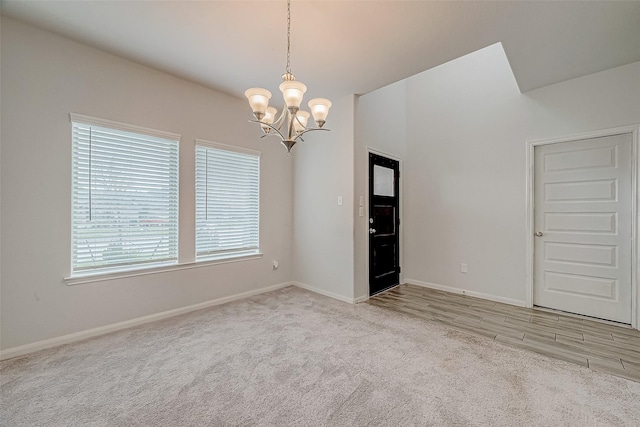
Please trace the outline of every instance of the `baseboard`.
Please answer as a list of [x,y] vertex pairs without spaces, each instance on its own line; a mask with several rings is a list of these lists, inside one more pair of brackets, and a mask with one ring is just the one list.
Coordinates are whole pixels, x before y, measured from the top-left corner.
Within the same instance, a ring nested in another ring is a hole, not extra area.
[[354,304],[356,302],[353,298],[349,298],[332,292],[323,290],[304,283],[294,281],[290,283],[292,284],[306,290],[322,295],[342,301],[350,304]]
[[221,304],[280,289],[293,285],[290,281],[268,287],[241,293],[204,302],[137,318],[66,335],[16,347],[0,351],[0,360],[8,359],[41,350],[79,341],[112,332],[171,317]]
[[403,281],[405,283],[432,289],[440,290],[457,294],[461,294],[492,301],[508,304],[516,306],[525,307],[525,301],[502,297],[489,294],[452,287],[408,278]]
[[369,296],[365,295],[364,296],[356,297],[354,300],[355,303],[361,303],[367,301],[369,298]]

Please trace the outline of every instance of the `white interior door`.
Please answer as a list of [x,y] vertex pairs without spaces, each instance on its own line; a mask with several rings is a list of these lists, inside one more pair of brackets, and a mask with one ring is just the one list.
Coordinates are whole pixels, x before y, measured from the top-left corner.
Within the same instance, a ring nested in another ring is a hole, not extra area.
[[534,198],[535,205],[534,270],[534,305],[631,324],[632,302],[631,261],[632,251],[632,133],[625,134],[538,146],[535,147]]

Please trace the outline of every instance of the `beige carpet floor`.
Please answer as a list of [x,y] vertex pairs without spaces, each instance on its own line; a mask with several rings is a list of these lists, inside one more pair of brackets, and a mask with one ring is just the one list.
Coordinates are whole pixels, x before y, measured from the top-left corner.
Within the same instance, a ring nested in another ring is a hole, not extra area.
[[1,392],[0,420],[3,426],[355,426],[365,425],[398,426],[429,425],[468,426],[572,426],[640,425],[640,384],[521,350],[365,304],[354,306],[296,288],[289,288],[5,361],[0,364]]

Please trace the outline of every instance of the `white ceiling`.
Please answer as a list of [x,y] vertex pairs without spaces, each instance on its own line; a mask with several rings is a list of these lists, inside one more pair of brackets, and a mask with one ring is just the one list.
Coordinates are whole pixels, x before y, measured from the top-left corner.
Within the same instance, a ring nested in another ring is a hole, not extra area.
[[[292,71],[310,88],[307,97],[336,97],[366,93],[492,44],[502,42],[520,88],[524,91],[640,60],[640,2],[553,2],[531,1],[492,2],[422,1],[314,1],[292,0]],[[5,1],[1,4],[3,14],[78,40],[113,53],[236,96],[241,96],[246,88],[259,85],[276,92],[286,62],[286,1]]]

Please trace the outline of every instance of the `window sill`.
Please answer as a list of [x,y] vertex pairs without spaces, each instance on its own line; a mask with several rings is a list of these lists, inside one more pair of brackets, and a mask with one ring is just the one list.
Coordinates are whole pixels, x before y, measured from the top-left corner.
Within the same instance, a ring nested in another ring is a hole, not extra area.
[[140,269],[122,271],[107,273],[102,273],[80,276],[75,276],[67,277],[63,279],[66,285],[70,286],[88,283],[140,276],[167,272],[198,268],[222,264],[252,260],[262,258],[262,252],[249,255],[241,256],[199,261]]

